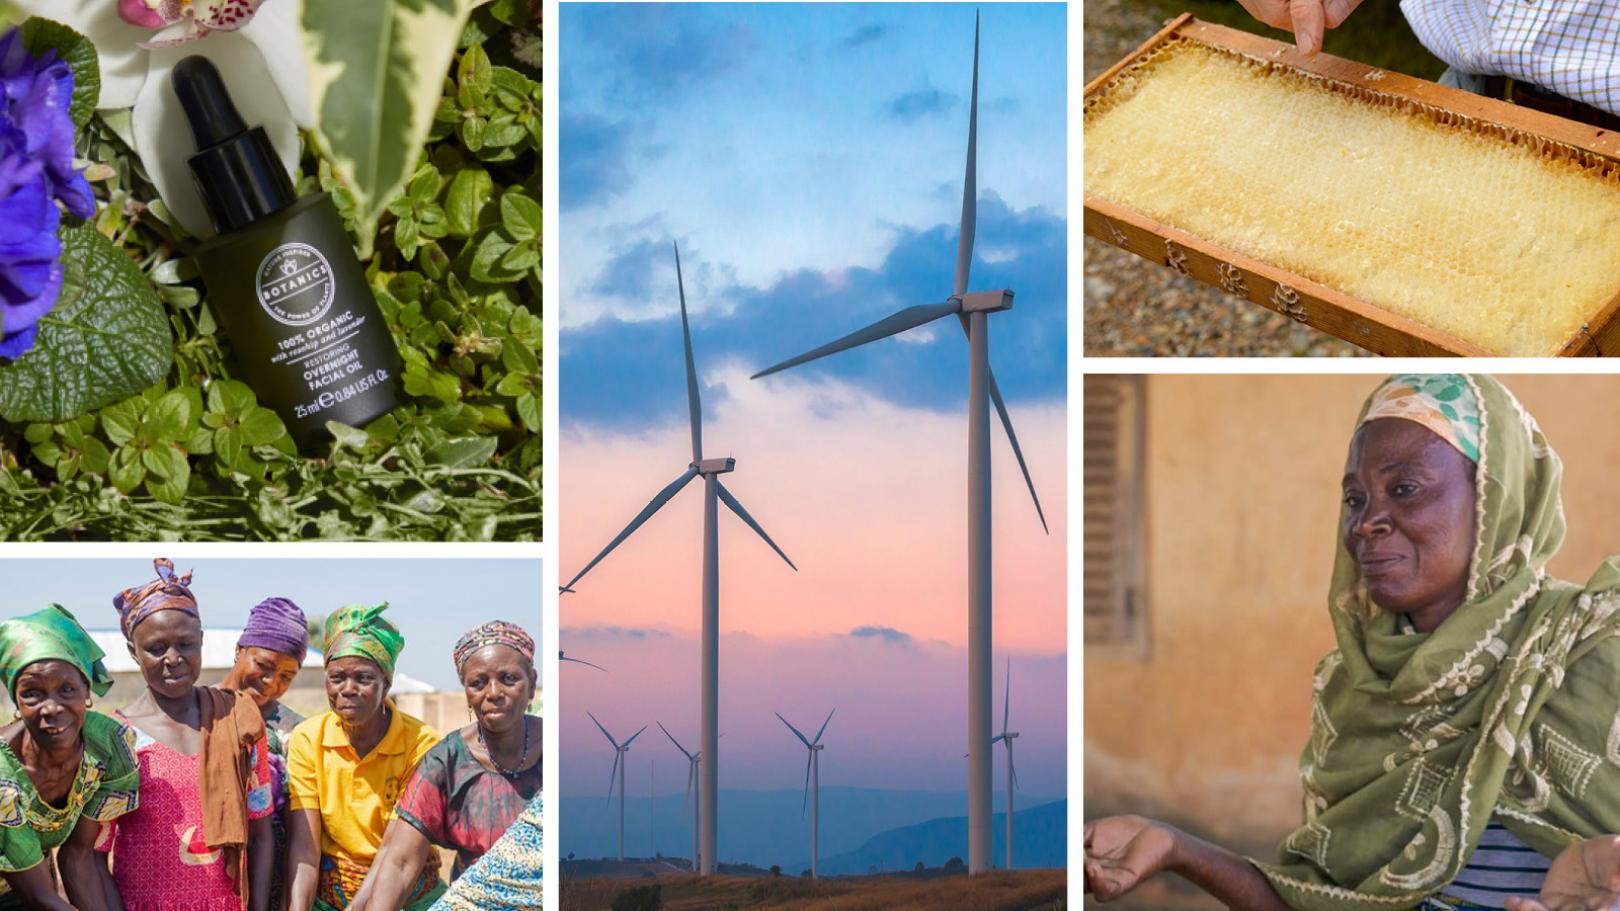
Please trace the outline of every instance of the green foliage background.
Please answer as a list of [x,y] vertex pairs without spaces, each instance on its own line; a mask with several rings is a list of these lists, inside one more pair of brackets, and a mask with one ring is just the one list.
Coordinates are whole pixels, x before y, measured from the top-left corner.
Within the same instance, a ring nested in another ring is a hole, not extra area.
[[[409,403],[361,430],[332,425],[337,438],[314,457],[297,455],[278,415],[258,405],[251,389],[236,379],[229,344],[214,320],[189,252],[196,244],[169,215],[125,141],[127,123],[97,115],[81,133],[79,151],[99,202],[94,228],[128,254],[154,286],[165,308],[175,341],[173,366],[159,383],[121,402],[61,423],[0,424],[0,540],[82,539],[195,540],[302,539],[537,540],[541,529],[541,105],[539,4],[500,0],[479,8],[462,36],[419,167],[403,192],[387,204],[366,269],[370,283],[405,360],[403,383]],[[353,203],[307,140],[298,181],[301,194],[329,190],[348,219]]]

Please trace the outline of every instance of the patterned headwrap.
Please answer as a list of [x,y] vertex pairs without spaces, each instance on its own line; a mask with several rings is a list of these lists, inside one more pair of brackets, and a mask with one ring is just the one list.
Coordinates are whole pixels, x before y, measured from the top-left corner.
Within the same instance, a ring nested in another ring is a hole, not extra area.
[[126,589],[114,597],[113,603],[119,614],[122,633],[126,639],[131,639],[133,631],[141,622],[152,614],[164,610],[180,610],[195,617],[199,616],[197,604],[189,589],[192,576],[190,571],[182,575],[175,575],[173,562],[165,558],[159,558],[153,561],[158,578],[143,585]]
[[376,663],[391,681],[396,661],[404,645],[403,637],[395,625],[380,615],[389,606],[384,602],[375,606],[351,605],[340,608],[327,617],[324,625],[325,645],[323,650],[325,663],[329,663],[336,658],[355,656],[366,658]]
[[103,662],[104,654],[70,612],[58,604],[30,614],[0,622],[0,681],[8,695],[14,696],[13,688],[17,678],[26,667],[39,661],[54,659],[68,662],[83,674],[95,695],[105,695],[112,686],[113,681]]
[[453,658],[458,674],[470,656],[486,645],[503,645],[518,651],[531,666],[534,660],[535,644],[533,638],[517,625],[506,621],[494,621],[478,626],[464,634],[453,647]]
[[295,657],[301,665],[306,656],[309,636],[306,617],[297,604],[286,598],[270,597],[251,608],[246,626],[237,643],[238,647],[260,647]]
[[1371,396],[1361,423],[1384,418],[1399,418],[1419,423],[1439,436],[1475,464],[1480,460],[1481,423],[1479,403],[1465,377],[1455,374],[1406,374],[1389,377]]

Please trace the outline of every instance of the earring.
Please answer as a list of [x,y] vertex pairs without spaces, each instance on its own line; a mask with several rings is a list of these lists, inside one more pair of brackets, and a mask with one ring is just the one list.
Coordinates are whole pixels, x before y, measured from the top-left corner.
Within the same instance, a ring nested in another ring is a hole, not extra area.
[[87,696],[86,703],[86,708],[88,709],[93,707],[93,696]]

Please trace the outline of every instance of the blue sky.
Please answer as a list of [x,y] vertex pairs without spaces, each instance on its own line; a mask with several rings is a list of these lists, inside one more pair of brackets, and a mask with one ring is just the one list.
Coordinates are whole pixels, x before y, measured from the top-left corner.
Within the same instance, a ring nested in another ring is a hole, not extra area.
[[[626,429],[684,415],[680,338],[671,241],[679,241],[700,372],[732,364],[760,368],[913,304],[941,302],[951,291],[961,201],[973,48],[974,7],[966,4],[750,5],[562,4],[560,21],[561,89],[562,349],[560,402],[565,419]],[[986,4],[981,11],[978,231],[971,289],[1012,287],[1017,306],[991,320],[992,363],[1009,401],[1053,400],[1063,396],[1066,328],[1066,11],[1063,4]],[[809,368],[906,407],[954,410],[965,397],[966,344],[953,319]],[[705,388],[706,407],[725,400],[724,388]]]
[[[538,640],[540,635],[541,561],[533,559],[310,558],[190,559],[175,557],[176,571],[195,570],[192,586],[204,623],[212,627],[242,627],[251,606],[272,595],[290,598],[309,614],[324,614],[349,603],[389,601],[389,615],[407,639],[398,669],[443,690],[459,688],[449,650],[464,631],[488,620],[505,619],[519,624]],[[120,590],[155,579],[150,558],[119,558],[15,559],[4,561],[7,588],[0,619],[28,613],[56,602],[68,608],[88,628],[117,629],[112,597]]]

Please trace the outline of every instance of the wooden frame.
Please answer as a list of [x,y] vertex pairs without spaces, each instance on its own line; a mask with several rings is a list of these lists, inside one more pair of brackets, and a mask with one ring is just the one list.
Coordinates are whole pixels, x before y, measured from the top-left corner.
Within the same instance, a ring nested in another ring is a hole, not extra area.
[[[1359,299],[1210,242],[1088,193],[1084,198],[1084,233],[1379,354],[1406,356],[1493,356],[1493,352]],[[1560,154],[1609,172],[1620,171],[1620,134],[1482,96],[1323,54],[1308,58],[1299,54],[1293,46],[1254,34],[1204,22],[1184,13],[1085,87],[1087,104],[1120,72],[1173,38],[1188,38],[1325,79],[1351,94],[1373,93],[1405,100],[1445,121],[1481,125],[1510,142]],[[1620,355],[1620,292],[1618,288],[1592,321],[1562,346],[1557,356]]]

